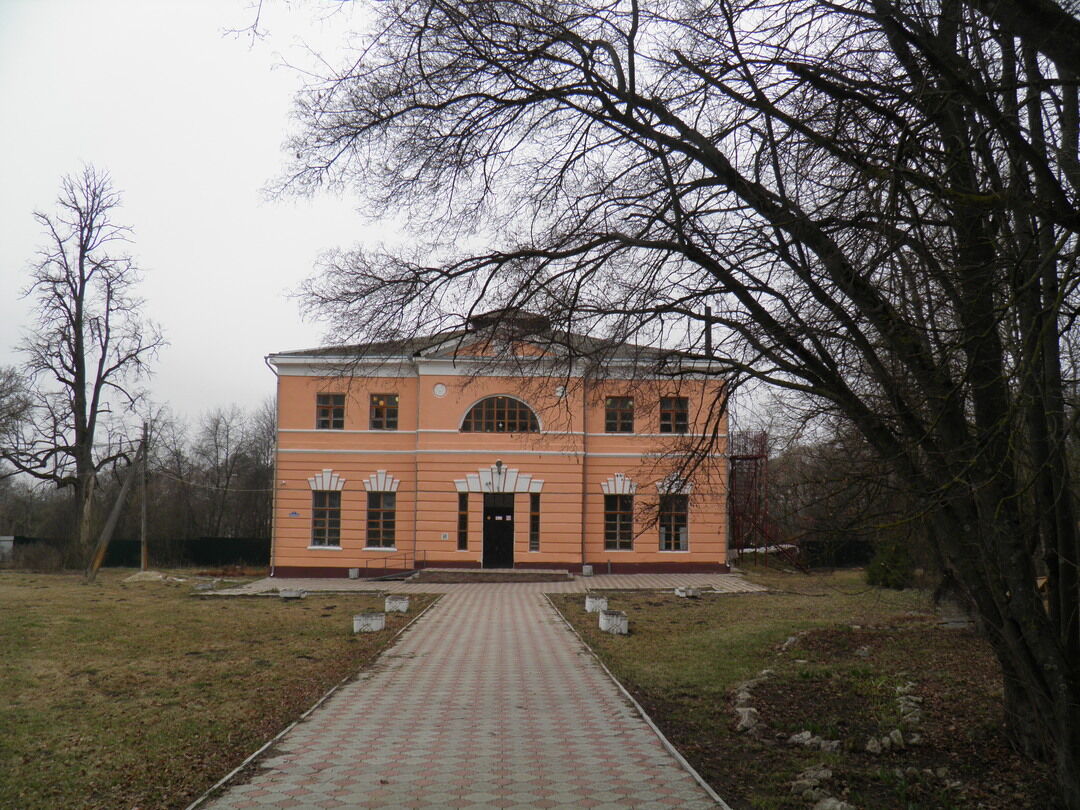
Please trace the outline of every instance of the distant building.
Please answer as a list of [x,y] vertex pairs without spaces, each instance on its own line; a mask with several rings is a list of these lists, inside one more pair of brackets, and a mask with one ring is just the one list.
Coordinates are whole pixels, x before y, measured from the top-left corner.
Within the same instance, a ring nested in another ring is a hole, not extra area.
[[[590,338],[564,335],[557,341],[539,316],[501,312],[473,318],[468,329],[411,340],[277,353],[267,358],[278,374],[278,422],[272,565],[273,576],[347,576],[352,568],[361,578],[417,567],[560,568],[578,571],[589,563],[599,572],[727,571],[725,488],[726,415],[715,416],[721,382],[694,372],[688,360],[671,377],[642,376],[661,353],[637,346],[618,347],[599,376],[568,360],[560,347]],[[716,434],[710,473],[685,480],[677,475],[678,458],[661,455],[708,432]]]

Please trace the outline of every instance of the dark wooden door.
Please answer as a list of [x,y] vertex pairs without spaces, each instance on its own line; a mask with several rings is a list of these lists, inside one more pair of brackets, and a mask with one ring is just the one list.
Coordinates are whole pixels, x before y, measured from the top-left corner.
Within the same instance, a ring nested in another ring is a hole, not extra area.
[[514,495],[510,493],[485,493],[484,499],[483,556],[483,568],[512,568],[514,563]]

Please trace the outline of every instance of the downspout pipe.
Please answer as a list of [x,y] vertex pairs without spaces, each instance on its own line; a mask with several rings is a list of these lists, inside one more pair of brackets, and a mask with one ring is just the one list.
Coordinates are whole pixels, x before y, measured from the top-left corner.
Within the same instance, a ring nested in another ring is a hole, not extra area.
[[413,481],[414,481],[412,551],[414,569],[419,569],[417,554],[418,515],[418,509],[420,490],[419,464],[421,425],[421,392],[419,366],[419,360],[414,358],[413,363],[415,386],[414,384],[415,413]]
[[582,565],[586,564],[587,497],[588,495],[587,484],[588,456],[589,444],[588,410],[589,404],[589,381],[586,370],[582,376],[582,448],[581,481],[581,539],[580,560]]
[[277,474],[279,454],[278,445],[280,426],[280,378],[275,366],[270,361],[268,355],[264,357],[264,362],[275,376],[275,417],[271,489],[272,494],[271,501],[271,540],[269,576],[273,578],[275,569],[274,563],[275,553],[278,500],[278,481]]

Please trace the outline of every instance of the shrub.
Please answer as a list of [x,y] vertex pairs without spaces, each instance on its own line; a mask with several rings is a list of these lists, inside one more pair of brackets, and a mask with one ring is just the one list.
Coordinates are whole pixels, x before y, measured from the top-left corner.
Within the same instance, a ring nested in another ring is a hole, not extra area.
[[867,582],[872,585],[891,588],[899,590],[913,586],[914,580],[914,565],[905,545],[895,542],[889,543],[878,543],[875,554],[867,569]]
[[15,567],[24,570],[47,571],[57,571],[63,567],[64,556],[60,549],[51,544],[43,542],[16,545],[13,551],[13,561]]

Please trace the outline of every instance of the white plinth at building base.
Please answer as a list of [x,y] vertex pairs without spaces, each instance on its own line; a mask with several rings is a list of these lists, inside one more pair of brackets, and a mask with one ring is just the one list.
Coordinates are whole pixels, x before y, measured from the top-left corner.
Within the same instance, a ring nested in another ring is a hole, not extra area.
[[583,564],[582,566],[581,575],[584,577],[589,577],[593,576],[593,566],[590,564]]
[[383,630],[386,624],[386,613],[382,612],[355,614],[353,620],[353,629],[354,633],[367,632],[375,632]]
[[700,598],[700,589],[693,587],[685,586],[687,587],[676,587],[674,591],[676,596],[686,598]]
[[589,613],[597,613],[608,609],[608,598],[600,596],[586,595],[585,600],[585,610]]
[[603,632],[614,634],[624,635],[628,635],[628,619],[625,611],[605,610],[599,611],[599,629]]
[[386,613],[395,612],[407,613],[409,608],[409,597],[406,595],[389,595],[385,596],[384,609]]

